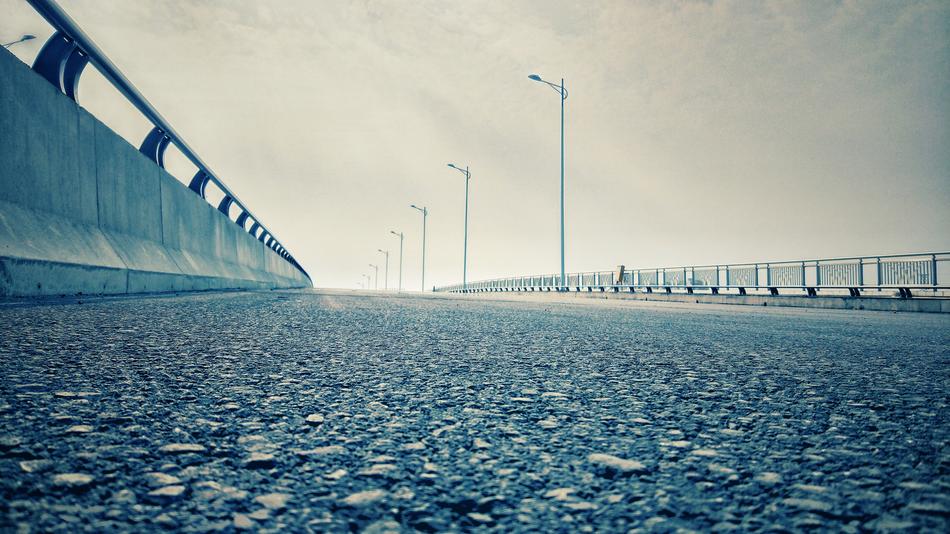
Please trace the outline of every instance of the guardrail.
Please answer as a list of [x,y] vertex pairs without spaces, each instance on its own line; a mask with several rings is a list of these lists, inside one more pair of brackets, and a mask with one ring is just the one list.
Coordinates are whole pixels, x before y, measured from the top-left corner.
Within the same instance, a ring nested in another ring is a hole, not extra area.
[[779,295],[781,291],[803,292],[808,296],[816,296],[820,290],[847,290],[850,296],[861,296],[862,292],[896,290],[899,297],[911,298],[915,292],[950,288],[937,282],[941,264],[950,261],[950,252],[929,252],[927,253],[885,255],[771,262],[760,262],[720,265],[703,265],[627,270],[622,266],[614,271],[595,271],[566,274],[565,284],[560,282],[560,276],[552,274],[505,278],[439,287],[436,291],[467,293],[490,291],[604,291],[609,290],[651,293],[655,291],[695,293],[704,292],[715,294],[725,291],[743,295],[752,290],[768,291],[770,295]]
[[188,185],[191,190],[206,200],[205,190],[208,183],[213,182],[224,195],[216,208],[229,219],[231,206],[236,205],[241,211],[234,222],[291,264],[309,279],[309,275],[281,243],[246,206],[217,176],[162,116],[108,58],[105,54],[54,0],[26,0],[56,31],[45,44],[33,63],[32,69],[42,76],[70,98],[78,102],[78,83],[84,68],[90,63],[134,106],[154,125],[138,149],[160,167],[164,168],[164,154],[170,143],[174,145],[199,169]]

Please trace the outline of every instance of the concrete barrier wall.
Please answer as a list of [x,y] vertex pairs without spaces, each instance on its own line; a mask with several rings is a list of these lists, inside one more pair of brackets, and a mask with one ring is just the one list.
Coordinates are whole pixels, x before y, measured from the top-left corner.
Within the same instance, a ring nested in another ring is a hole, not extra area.
[[0,50],[0,296],[21,296],[69,294],[112,294],[237,288],[270,288],[311,287],[310,281],[285,260],[187,188],[5,50]]

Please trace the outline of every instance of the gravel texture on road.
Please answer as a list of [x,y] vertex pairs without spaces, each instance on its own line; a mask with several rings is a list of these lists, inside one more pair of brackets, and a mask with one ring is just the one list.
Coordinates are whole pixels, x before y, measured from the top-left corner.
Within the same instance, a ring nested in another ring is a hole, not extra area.
[[663,306],[597,301],[558,303],[293,291],[230,293],[0,306],[0,531],[274,530],[360,532],[475,530],[577,532],[771,530],[950,530],[950,411],[950,317],[937,315]]

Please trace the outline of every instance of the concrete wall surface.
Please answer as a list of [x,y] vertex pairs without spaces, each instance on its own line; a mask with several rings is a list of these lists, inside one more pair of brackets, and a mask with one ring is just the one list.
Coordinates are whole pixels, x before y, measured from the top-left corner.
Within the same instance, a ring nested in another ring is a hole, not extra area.
[[261,289],[312,287],[305,275],[186,187],[4,49],[0,51],[0,296],[29,296],[71,294],[109,294],[243,288]]

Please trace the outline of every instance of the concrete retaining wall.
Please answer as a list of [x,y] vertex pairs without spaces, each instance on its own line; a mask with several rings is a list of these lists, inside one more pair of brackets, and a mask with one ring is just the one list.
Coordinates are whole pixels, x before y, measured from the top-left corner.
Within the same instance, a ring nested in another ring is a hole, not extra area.
[[5,50],[0,50],[0,296],[24,296],[70,294],[111,294],[237,288],[272,288],[311,287],[310,281],[285,260],[187,188]]

